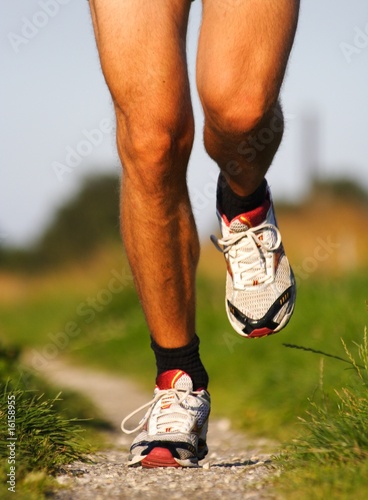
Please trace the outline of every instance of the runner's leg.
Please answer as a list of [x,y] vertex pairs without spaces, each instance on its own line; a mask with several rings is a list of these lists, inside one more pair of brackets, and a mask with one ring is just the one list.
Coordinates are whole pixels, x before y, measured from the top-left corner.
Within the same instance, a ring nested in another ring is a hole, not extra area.
[[283,117],[278,98],[296,28],[300,0],[203,0],[203,18],[200,36],[197,64],[197,84],[205,115],[204,139],[207,152],[218,164],[230,187],[237,195],[248,196],[260,186],[278,148],[283,134]]
[[199,243],[187,192],[186,171],[193,140],[194,128],[186,64],[186,34],[190,0],[108,0],[91,0],[91,9],[102,68],[113,99],[117,121],[117,145],[123,168],[121,206],[121,227],[126,250],[151,334],[159,346],[165,348],[179,348],[191,342],[195,333],[195,274],[199,253]]

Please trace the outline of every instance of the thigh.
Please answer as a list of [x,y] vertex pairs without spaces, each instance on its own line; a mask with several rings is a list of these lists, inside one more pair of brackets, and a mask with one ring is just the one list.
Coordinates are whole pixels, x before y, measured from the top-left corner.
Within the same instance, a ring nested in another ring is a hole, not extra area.
[[197,83],[200,91],[212,88],[229,92],[234,99],[244,98],[249,93],[261,94],[265,100],[275,101],[278,95],[296,30],[299,7],[299,0],[203,0],[203,17],[200,35],[197,63]]
[[153,114],[164,105],[175,109],[178,103],[190,98],[185,56],[185,41],[190,4],[189,0],[90,0],[93,23],[103,72],[115,104],[128,121],[132,114],[143,118]]

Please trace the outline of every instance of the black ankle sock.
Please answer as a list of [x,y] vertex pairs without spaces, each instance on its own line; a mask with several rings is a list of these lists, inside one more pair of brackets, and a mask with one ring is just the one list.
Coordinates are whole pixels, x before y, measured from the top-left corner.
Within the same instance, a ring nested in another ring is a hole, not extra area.
[[178,369],[185,371],[191,378],[193,382],[193,389],[197,390],[201,388],[207,388],[209,379],[206,371],[200,359],[199,352],[199,345],[200,341],[197,335],[196,335],[189,344],[183,347],[170,349],[159,346],[152,338],[151,341],[151,347],[155,353],[157,370],[157,377],[162,373],[169,370]]
[[251,195],[243,197],[238,195],[231,189],[222,173],[220,173],[217,186],[217,203],[221,211],[227,218],[229,222],[235,217],[239,215],[250,211],[262,205],[267,193],[267,182],[264,178],[261,184]]

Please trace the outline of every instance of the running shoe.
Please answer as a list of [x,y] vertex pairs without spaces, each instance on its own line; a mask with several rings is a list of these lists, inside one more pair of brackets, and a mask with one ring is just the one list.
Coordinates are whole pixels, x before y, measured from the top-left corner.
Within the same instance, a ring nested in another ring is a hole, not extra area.
[[[141,430],[132,443],[128,460],[128,466],[142,466],[147,468],[164,467],[198,467],[198,461],[204,458],[208,451],[206,440],[209,414],[210,410],[210,395],[204,388],[194,392],[192,381],[188,374],[180,370],[170,370],[161,374],[157,379],[157,384],[154,393],[153,400],[137,409],[125,418],[121,425],[122,431],[128,434]],[[130,430],[125,427],[126,422],[132,417],[147,407],[150,407],[139,424],[135,429]]]
[[263,205],[249,212],[239,215],[229,222],[224,214],[218,210],[218,215],[220,222],[222,238],[211,237],[214,244],[224,254],[227,265],[226,292],[225,302],[227,314],[230,322],[235,331],[244,337],[253,338],[261,337],[276,333],[286,326],[293,312],[296,295],[295,279],[288,260],[285,254],[275,216],[273,204],[269,188],[267,188],[267,195]]

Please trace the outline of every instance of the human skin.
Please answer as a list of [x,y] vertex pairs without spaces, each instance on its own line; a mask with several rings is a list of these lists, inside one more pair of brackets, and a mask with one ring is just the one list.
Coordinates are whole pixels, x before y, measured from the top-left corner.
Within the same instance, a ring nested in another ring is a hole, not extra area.
[[[113,100],[116,115],[118,151],[123,169],[121,192],[121,230],[125,247],[150,333],[160,347],[175,348],[187,345],[195,334],[195,279],[200,249],[186,182],[186,172],[194,137],[194,123],[186,61],[186,36],[191,0],[90,0],[93,23],[103,72]],[[299,7],[299,0],[203,0],[203,14],[199,40],[197,63],[197,86],[205,116],[204,141],[207,152],[216,161],[234,192],[242,196],[249,195],[260,185],[281,141],[283,128],[282,113],[278,98],[295,32]],[[270,127],[276,116],[278,120],[270,143],[254,146],[260,132]],[[256,155],[243,154],[253,147]]]

